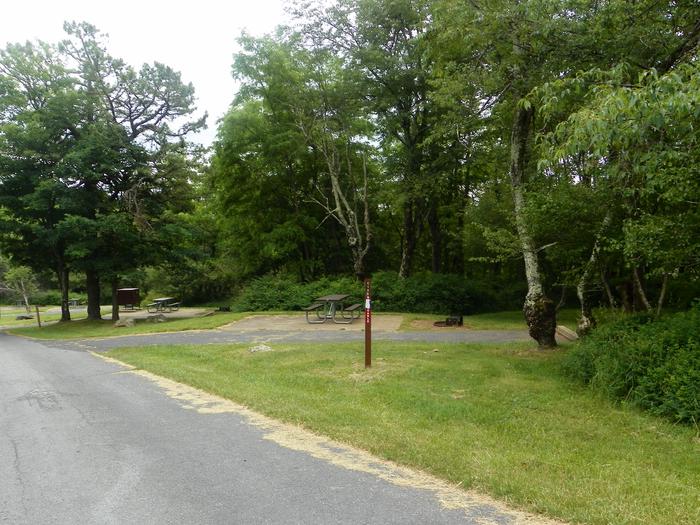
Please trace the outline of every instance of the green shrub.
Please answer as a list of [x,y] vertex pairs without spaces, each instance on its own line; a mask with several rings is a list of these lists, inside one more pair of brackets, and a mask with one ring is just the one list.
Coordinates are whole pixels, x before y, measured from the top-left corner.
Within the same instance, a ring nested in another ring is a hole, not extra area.
[[450,274],[436,274],[428,272],[417,274],[405,279],[400,279],[396,273],[388,272],[378,272],[373,279],[373,294],[376,307],[379,311],[393,311],[444,314],[470,314],[497,310],[510,306],[504,304],[497,289],[479,281],[470,280],[460,275]]
[[[61,292],[56,290],[49,290],[45,291],[40,291],[32,295],[30,299],[33,304],[40,305],[60,305],[62,301]],[[71,294],[71,298],[73,297]]]
[[373,279],[373,296],[375,308],[379,311],[388,311],[451,314],[466,314],[472,311],[471,299],[472,293],[464,278],[454,275],[423,273],[402,279],[396,273],[388,272],[378,272]]
[[232,310],[237,311],[295,310],[308,306],[317,297],[330,294],[345,293],[358,300],[363,296],[363,284],[351,277],[325,278],[306,284],[298,283],[284,276],[269,275],[257,278],[248,283],[232,303]]
[[648,316],[632,316],[603,326],[572,349],[564,360],[563,366],[566,372],[610,397],[626,401],[657,414],[685,423],[700,421],[700,304],[688,311],[667,316],[655,322]]
[[[499,306],[498,293],[483,284],[470,281],[459,275],[423,273],[403,279],[393,272],[377,272],[372,278],[372,289],[373,307],[376,311],[389,311],[446,314],[465,314],[496,310]],[[312,303],[314,299],[320,296],[337,293],[349,293],[352,300],[361,300],[364,295],[364,288],[362,283],[351,277],[323,278],[307,284],[301,284],[285,276],[269,275],[251,280],[233,302],[232,309],[237,311],[298,310]]]

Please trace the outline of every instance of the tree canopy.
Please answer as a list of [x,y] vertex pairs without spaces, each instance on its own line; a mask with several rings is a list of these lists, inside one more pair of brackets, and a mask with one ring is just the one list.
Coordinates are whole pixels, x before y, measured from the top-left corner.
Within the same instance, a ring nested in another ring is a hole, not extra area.
[[98,318],[100,282],[113,282],[134,267],[150,267],[151,276],[180,294],[199,299],[228,294],[254,277],[276,274],[307,282],[328,275],[394,271],[405,281],[416,276],[448,274],[473,284],[474,303],[491,304],[486,296],[521,301],[531,334],[541,346],[553,346],[557,307],[571,300],[566,291],[575,291],[581,308],[580,333],[595,327],[592,306],[603,302],[631,310],[659,311],[668,302],[684,307],[698,295],[699,185],[697,154],[700,12],[697,1],[539,0],[476,2],[468,0],[340,0],[294,2],[292,24],[262,38],[241,34],[231,70],[239,86],[209,156],[198,155],[185,140],[204,123],[193,116],[195,91],[168,67],[157,63],[136,69],[108,54],[104,38],[90,24],[66,23],[67,40],[58,44],[13,44],[0,54],[0,203],[3,246],[16,265],[50,264],[67,294],[69,272],[84,274],[93,316]]
[[186,120],[194,112],[194,88],[183,84],[178,73],[163,64],[144,65],[138,71],[108,53],[104,38],[95,27],[85,23],[65,23],[67,38],[58,44],[32,43],[10,45],[0,53],[0,86],[2,98],[0,109],[0,174],[2,185],[0,204],[6,211],[5,229],[14,233],[6,239],[6,249],[16,259],[37,269],[53,266],[63,293],[63,319],[69,319],[68,304],[69,272],[81,271],[86,277],[89,318],[100,318],[100,282],[102,278],[116,279],[119,273],[148,260],[155,235],[153,226],[162,216],[172,185],[166,179],[164,165],[170,157],[186,154],[185,135],[203,126],[204,119]]
[[[525,312],[532,336],[543,346],[553,345],[556,307],[547,290],[575,288],[581,302],[581,332],[593,326],[590,295],[632,308],[652,309],[652,292],[659,307],[666,299],[670,279],[697,280],[697,172],[692,161],[697,121],[694,78],[697,67],[698,7],[695,2],[598,2],[581,0],[502,2],[346,0],[296,3],[297,24],[262,39],[246,37],[233,69],[243,87],[220,131],[213,172],[219,190],[222,215],[237,208],[225,204],[256,195],[233,182],[237,173],[258,174],[260,186],[273,177],[277,186],[303,181],[296,196],[326,241],[341,237],[308,206],[318,198],[313,189],[333,187],[333,170],[324,164],[330,143],[340,153],[339,140],[372,159],[366,186],[346,168],[345,180],[351,195],[367,188],[372,242],[367,255],[370,269],[393,269],[404,277],[416,271],[451,272],[498,287],[509,281],[527,284]],[[302,233],[273,268],[285,268],[310,236]],[[287,144],[279,170],[261,159],[281,144]],[[310,266],[318,272],[338,270],[323,255]],[[255,221],[249,223],[263,239],[272,225]],[[286,214],[272,218],[280,225],[291,216]],[[250,134],[259,125],[271,132]]]

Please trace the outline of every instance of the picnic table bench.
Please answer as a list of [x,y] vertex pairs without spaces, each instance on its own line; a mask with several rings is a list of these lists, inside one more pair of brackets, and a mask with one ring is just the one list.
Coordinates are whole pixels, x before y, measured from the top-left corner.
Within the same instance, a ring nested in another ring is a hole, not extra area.
[[[311,305],[302,309],[305,313],[307,323],[314,324],[323,323],[326,321],[325,314],[322,318],[321,313],[321,308],[325,307],[324,303],[315,303]],[[314,311],[316,315],[316,319],[310,319],[309,314]]]
[[337,314],[333,322],[344,324],[349,324],[354,320],[359,318],[361,314],[363,307],[363,303],[356,303],[349,306],[341,308],[339,312],[343,320],[337,319]]
[[[335,294],[317,298],[314,303],[309,306],[301,309],[305,312],[307,322],[311,324],[317,324],[324,323],[330,319],[339,324],[348,324],[360,317],[360,311],[363,305],[360,303],[353,304],[349,306],[344,306],[344,301],[350,296],[347,294]],[[311,314],[314,313],[315,317]]]

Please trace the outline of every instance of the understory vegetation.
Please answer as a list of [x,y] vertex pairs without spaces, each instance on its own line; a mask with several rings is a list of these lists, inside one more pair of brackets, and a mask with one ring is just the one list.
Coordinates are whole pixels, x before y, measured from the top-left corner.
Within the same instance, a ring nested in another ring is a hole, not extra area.
[[[460,275],[421,273],[405,278],[400,278],[397,273],[384,271],[373,274],[372,285],[373,310],[387,312],[397,312],[471,315],[475,313],[492,312],[518,308],[523,289],[521,284],[500,286],[496,283],[471,282]],[[282,310],[298,310],[310,304],[317,297],[342,291],[358,301],[364,297],[364,284],[355,278],[346,277],[334,278],[323,278],[307,283],[301,283],[289,276],[270,275],[252,279],[232,301],[232,308],[237,311]]]
[[670,314],[656,321],[647,315],[630,316],[602,326],[568,353],[564,362],[564,368],[571,375],[612,399],[647,410],[654,414],[666,417],[673,421],[692,425],[697,429],[700,422],[700,302],[696,304],[690,311]]

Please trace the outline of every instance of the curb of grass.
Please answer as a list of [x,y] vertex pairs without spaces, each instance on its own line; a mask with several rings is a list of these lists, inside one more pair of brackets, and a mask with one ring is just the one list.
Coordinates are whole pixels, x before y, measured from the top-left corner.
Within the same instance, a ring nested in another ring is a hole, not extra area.
[[232,413],[243,417],[247,424],[259,428],[264,434],[264,438],[274,442],[280,446],[306,454],[331,464],[348,470],[366,473],[400,487],[406,487],[431,492],[444,509],[463,510],[466,518],[474,515],[468,511],[495,513],[497,518],[505,518],[514,525],[566,525],[566,523],[511,508],[490,496],[471,490],[466,490],[426,472],[383,459],[364,450],[310,431],[302,426],[285,423],[253,410],[230,399],[157,375],[114,358],[90,351],[92,355],[107,362],[124,367],[124,372],[138,375],[156,384],[169,397],[179,402],[183,408],[196,410],[199,414],[211,414]]

